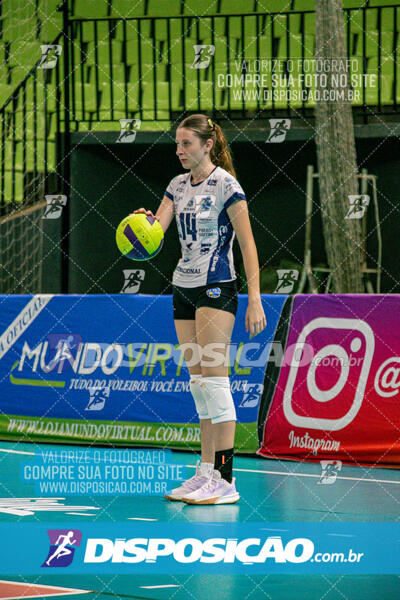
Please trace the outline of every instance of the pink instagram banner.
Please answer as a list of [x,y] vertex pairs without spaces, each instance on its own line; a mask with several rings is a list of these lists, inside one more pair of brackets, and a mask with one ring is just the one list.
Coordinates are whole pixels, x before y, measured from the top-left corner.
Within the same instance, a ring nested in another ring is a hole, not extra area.
[[279,374],[265,421],[262,445],[256,454],[267,457],[302,459],[316,461],[329,459],[352,463],[400,465],[400,295],[298,295],[294,298],[292,314]]

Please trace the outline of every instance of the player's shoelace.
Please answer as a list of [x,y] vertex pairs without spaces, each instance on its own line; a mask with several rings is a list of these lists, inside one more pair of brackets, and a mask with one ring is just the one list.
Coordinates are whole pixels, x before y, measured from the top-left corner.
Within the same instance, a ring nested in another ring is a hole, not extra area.
[[202,488],[202,490],[211,491],[218,485],[219,481],[212,476],[211,476],[209,480],[206,482]]
[[[184,483],[185,487],[192,488],[200,479],[204,479],[208,476],[201,473],[200,472],[200,467],[199,469],[198,464],[197,462],[196,470],[196,474],[189,479]],[[209,477],[212,478],[212,472]]]

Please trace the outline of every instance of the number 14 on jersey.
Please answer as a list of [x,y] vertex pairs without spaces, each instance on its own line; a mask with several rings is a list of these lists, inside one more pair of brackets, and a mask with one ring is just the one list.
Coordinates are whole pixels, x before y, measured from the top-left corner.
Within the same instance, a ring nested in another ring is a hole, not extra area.
[[196,215],[188,212],[189,213],[180,213],[179,215],[182,237],[184,241],[188,235],[191,235],[193,241],[197,241],[196,217]]

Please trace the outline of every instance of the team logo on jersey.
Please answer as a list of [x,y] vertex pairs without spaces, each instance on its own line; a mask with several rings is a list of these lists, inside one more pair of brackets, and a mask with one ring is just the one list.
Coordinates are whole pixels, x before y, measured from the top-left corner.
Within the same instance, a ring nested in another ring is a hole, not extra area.
[[199,218],[206,218],[210,216],[211,208],[215,205],[216,197],[215,195],[196,195],[196,205],[199,210]]
[[214,288],[211,288],[206,291],[207,296],[208,296],[211,298],[216,298],[220,296],[221,294],[221,289],[218,287]]
[[192,210],[194,209],[195,201],[193,197],[192,197],[183,208],[183,211],[188,210]]
[[210,197],[204,197],[201,201],[201,210],[209,210],[211,206],[212,202]]

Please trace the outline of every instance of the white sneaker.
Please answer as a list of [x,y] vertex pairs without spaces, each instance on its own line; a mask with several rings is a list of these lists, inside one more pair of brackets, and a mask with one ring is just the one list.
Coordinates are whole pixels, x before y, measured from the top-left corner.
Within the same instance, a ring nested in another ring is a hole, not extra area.
[[181,499],[188,504],[204,505],[217,504],[230,504],[235,503],[241,498],[235,487],[235,477],[233,477],[231,483],[222,478],[219,470],[214,470],[212,476],[203,486],[188,494]]
[[206,465],[202,464],[199,466],[200,461],[198,459],[196,467],[196,474],[192,477],[184,482],[181,486],[173,489],[169,494],[165,494],[164,496],[167,500],[176,501],[180,501],[182,497],[196,490],[201,487],[212,477],[213,473],[213,465]]

